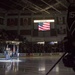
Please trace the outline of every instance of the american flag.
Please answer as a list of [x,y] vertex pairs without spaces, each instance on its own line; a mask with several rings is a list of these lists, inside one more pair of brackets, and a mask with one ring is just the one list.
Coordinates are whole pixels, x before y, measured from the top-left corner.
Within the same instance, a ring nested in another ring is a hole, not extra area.
[[50,30],[50,22],[40,22],[38,25],[38,30],[43,31]]

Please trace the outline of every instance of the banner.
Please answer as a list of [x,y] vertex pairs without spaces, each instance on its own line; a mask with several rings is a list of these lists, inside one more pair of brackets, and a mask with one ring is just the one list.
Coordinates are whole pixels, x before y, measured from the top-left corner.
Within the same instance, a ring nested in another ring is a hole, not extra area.
[[8,18],[7,21],[7,26],[17,26],[18,24],[18,18]]
[[20,18],[20,24],[21,26],[25,26],[28,25],[28,18]]
[[2,18],[0,18],[0,25],[4,25],[4,19]]

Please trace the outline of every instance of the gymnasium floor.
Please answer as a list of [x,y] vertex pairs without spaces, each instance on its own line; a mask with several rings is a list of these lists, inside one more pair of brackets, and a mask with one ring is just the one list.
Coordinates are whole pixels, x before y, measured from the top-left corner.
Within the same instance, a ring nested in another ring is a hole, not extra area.
[[[7,60],[1,59],[0,62],[0,75],[46,75],[46,74],[52,66],[60,57],[61,56],[55,56],[57,55],[52,56],[54,55],[50,56],[38,57],[26,57],[20,58],[16,60]],[[62,62],[61,60],[56,66],[48,75],[75,75],[75,72],[70,68],[64,67],[63,63]]]

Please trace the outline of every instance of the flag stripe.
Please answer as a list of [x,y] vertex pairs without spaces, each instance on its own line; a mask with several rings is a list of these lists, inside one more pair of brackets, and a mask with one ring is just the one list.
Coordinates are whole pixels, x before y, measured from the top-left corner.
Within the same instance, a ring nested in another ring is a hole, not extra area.
[[39,23],[38,25],[38,29],[42,31],[49,30],[50,30],[50,22],[45,22],[43,23]]

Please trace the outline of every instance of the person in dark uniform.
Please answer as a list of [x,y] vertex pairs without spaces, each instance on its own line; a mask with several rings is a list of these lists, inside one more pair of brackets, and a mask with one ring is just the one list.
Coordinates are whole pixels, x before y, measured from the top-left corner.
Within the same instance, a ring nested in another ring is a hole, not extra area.
[[63,41],[64,43],[64,51],[68,54],[64,56],[63,61],[64,65],[67,67],[73,68],[74,72],[75,70],[75,0],[67,0],[68,4],[69,3],[67,17],[67,28],[66,26],[67,30],[67,35],[64,39]]

